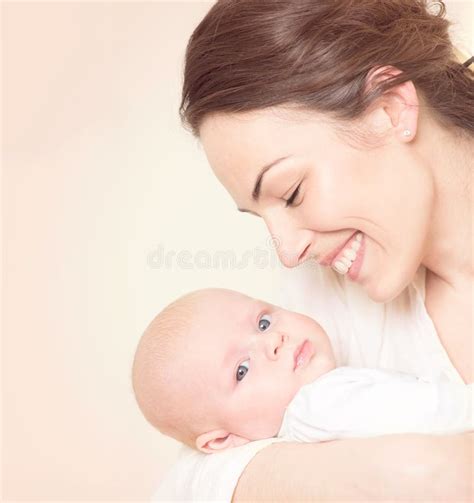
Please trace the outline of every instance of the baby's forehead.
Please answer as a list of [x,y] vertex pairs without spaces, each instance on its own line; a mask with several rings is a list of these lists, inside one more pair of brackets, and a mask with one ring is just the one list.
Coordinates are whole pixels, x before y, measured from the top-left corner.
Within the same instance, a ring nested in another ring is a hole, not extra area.
[[223,336],[227,332],[232,332],[241,328],[247,324],[256,316],[256,312],[261,302],[235,291],[220,289],[204,290],[198,297],[194,299],[192,311],[188,319],[190,336],[205,339],[219,333]]
[[229,355],[233,354],[245,338],[244,335],[255,329],[255,323],[264,303],[235,291],[213,289],[205,291],[194,297],[192,312],[187,320],[187,329],[181,333],[185,337],[178,337],[173,352],[173,362],[175,379],[174,384],[185,389],[191,388],[192,392],[189,399],[195,400],[199,389],[208,391],[210,383],[216,384],[216,371],[226,367]]
[[210,319],[220,319],[233,315],[235,319],[239,315],[245,315],[246,311],[252,309],[259,301],[239,292],[230,290],[220,289],[214,289],[203,292],[202,297],[198,302],[196,306],[196,311],[195,316]]

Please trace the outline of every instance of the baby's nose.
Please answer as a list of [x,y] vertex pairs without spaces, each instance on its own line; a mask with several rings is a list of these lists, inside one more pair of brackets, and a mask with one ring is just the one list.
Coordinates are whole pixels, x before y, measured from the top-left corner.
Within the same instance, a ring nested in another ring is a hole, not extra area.
[[267,358],[272,360],[276,360],[280,357],[280,353],[282,346],[288,342],[288,336],[284,334],[274,333],[264,334],[265,342],[265,351]]

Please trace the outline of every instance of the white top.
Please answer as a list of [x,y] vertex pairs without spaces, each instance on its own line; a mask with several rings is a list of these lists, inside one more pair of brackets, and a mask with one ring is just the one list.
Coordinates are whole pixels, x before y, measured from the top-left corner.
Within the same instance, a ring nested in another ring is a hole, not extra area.
[[[282,270],[286,278],[281,305],[286,308],[312,316],[323,326],[332,342],[338,366],[381,368],[397,370],[428,378],[444,378],[453,382],[463,383],[462,378],[452,364],[438,337],[424,306],[424,268],[419,271],[415,280],[399,297],[387,304],[378,304],[370,300],[359,286],[328,268],[319,267],[316,263],[307,262],[301,266],[291,270]],[[157,501],[230,501],[239,478],[248,463],[261,448],[283,439],[273,438],[248,444],[222,453],[209,455],[200,453],[184,447],[179,459],[162,480],[153,499]]]
[[319,442],[346,438],[365,437],[389,434],[408,433],[436,434],[441,433],[460,433],[474,429],[472,413],[472,387],[442,379],[431,382],[412,375],[391,370],[344,367],[340,367],[327,373],[301,388],[287,407],[278,436],[288,441]]

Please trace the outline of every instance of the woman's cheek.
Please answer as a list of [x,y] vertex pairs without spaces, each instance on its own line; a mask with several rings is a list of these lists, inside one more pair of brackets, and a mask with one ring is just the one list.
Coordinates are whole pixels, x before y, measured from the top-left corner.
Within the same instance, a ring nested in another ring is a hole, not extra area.
[[337,214],[337,209],[335,203],[331,204],[332,195],[335,195],[332,187],[328,189],[327,184],[322,183],[321,177],[317,177],[313,176],[307,179],[302,201],[300,213],[301,223],[304,227],[313,231],[322,232],[334,231],[334,226],[335,214]]
[[314,231],[324,233],[336,232],[348,228],[347,221],[347,216],[355,216],[355,213],[350,211],[350,206],[346,203],[350,202],[344,196],[334,190],[331,191],[309,190],[305,193],[303,218],[305,227]]
[[359,182],[352,173],[348,169],[344,170],[337,166],[325,166],[314,170],[310,177],[308,177],[304,199],[305,205],[305,217],[307,221],[312,223],[311,229],[323,232],[332,232],[346,228],[346,219],[351,216],[357,216],[359,212],[354,206],[354,200],[362,201],[363,197],[357,197]]

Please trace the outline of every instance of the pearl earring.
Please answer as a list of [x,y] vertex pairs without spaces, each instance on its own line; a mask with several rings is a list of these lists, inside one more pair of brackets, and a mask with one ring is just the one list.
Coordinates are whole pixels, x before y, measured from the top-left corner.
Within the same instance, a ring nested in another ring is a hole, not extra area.
[[403,136],[407,137],[411,136],[411,130],[407,129],[406,128],[403,132]]

